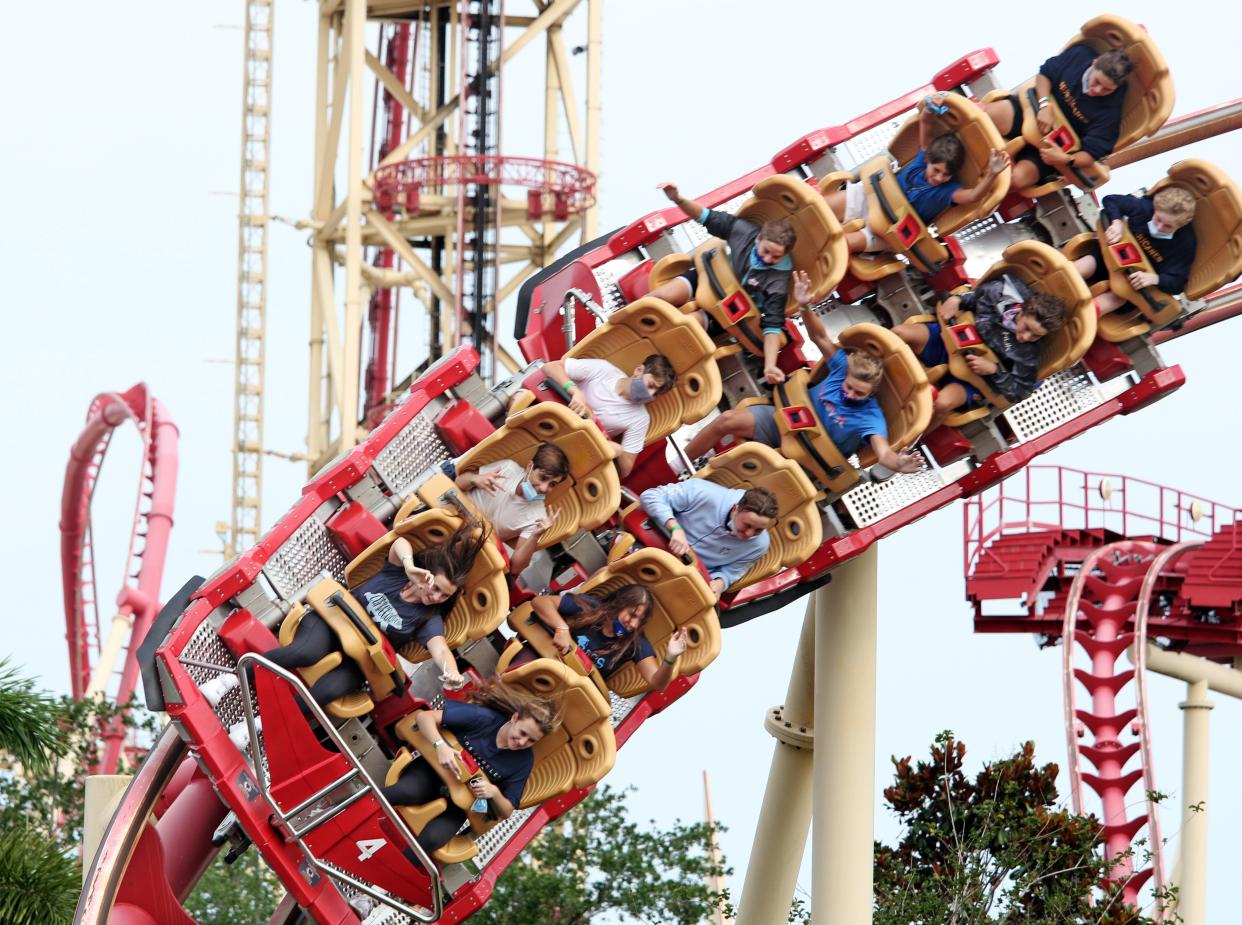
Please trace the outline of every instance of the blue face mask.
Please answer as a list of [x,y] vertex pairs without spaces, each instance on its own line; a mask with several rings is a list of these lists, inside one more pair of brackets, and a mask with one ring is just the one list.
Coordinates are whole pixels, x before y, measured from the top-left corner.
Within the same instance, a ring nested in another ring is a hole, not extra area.
[[524,500],[528,502],[532,502],[544,499],[544,495],[536,490],[531,482],[527,479],[523,479],[519,485],[519,490]]
[[626,636],[629,632],[620,619],[614,619],[613,628],[615,636],[620,637]]
[[1158,230],[1153,219],[1148,221],[1147,228],[1149,236],[1156,239],[1167,240],[1174,238],[1174,233],[1165,233]]
[[776,262],[772,264],[765,264],[759,255],[757,244],[750,252],[750,269],[755,270],[770,269],[784,271],[791,271],[793,266],[790,254],[786,254]]
[[646,383],[643,375],[639,375],[631,380],[630,391],[631,400],[635,402],[644,403],[651,401],[654,396],[652,392]]

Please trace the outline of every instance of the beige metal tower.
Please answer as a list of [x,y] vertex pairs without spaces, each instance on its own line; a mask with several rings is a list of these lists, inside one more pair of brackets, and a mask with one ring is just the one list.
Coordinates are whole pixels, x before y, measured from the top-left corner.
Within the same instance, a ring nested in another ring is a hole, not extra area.
[[[518,0],[325,0],[319,5],[314,172],[310,221],[312,257],[308,419],[308,453],[312,472],[357,442],[378,402],[397,393],[411,371],[469,337],[483,356],[485,375],[495,368],[516,369],[520,365],[497,339],[497,308],[577,235],[595,235],[594,172],[599,156],[599,64],[601,0],[529,0],[530,10],[517,15]],[[544,46],[544,88],[510,86],[504,98],[521,100],[523,119],[538,118],[534,100],[543,100],[544,149],[538,158],[511,157],[499,151],[501,86],[505,65],[530,45]],[[427,330],[418,356],[392,358],[398,342],[367,308],[376,292],[386,288],[420,304],[416,318]],[[565,29],[569,18],[580,5],[588,9],[568,27],[582,30],[587,79],[585,115],[580,111]],[[371,92],[382,94],[395,136],[372,133],[372,152],[365,151],[364,126],[372,120]],[[570,139],[570,151],[558,150],[562,124]],[[374,367],[391,362],[391,375]]]
[[267,277],[267,251],[273,3],[269,0],[245,0],[243,102],[239,215],[232,502],[225,554],[227,558],[257,542],[260,525],[261,473],[263,433],[264,344]]

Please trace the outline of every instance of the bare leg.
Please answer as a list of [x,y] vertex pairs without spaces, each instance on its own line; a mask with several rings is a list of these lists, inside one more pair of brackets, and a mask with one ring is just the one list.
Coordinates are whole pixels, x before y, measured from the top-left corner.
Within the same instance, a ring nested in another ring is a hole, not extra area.
[[930,433],[942,425],[946,416],[966,403],[967,397],[966,391],[960,383],[952,382],[940,389],[933,406],[933,414],[926,432]]
[[1020,190],[1036,185],[1039,180],[1040,173],[1034,164],[1028,161],[1014,161],[1012,169],[1011,188]]
[[1128,304],[1125,300],[1110,290],[1102,293],[1094,297],[1094,303],[1100,316],[1110,313]]
[[731,436],[737,441],[750,439],[754,434],[754,419],[746,408],[729,409],[714,419],[696,435],[685,447],[686,455],[692,460],[696,459],[718,444],[725,436]]
[[1012,104],[1008,98],[1002,98],[988,103],[984,108],[986,114],[1003,137],[1007,135],[1013,130],[1014,112]]
[[920,323],[905,323],[892,328],[894,334],[901,338],[910,347],[917,357],[926,346],[929,338],[929,325]]
[[682,277],[676,277],[661,284],[650,291],[647,296],[661,299],[675,307],[680,307],[690,300],[692,295],[688,281]]

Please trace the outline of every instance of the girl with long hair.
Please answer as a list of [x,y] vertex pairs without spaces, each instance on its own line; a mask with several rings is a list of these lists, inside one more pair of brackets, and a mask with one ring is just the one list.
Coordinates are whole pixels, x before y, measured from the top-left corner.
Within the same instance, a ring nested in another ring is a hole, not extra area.
[[684,628],[678,629],[669,640],[664,658],[658,661],[653,647],[642,632],[654,610],[654,597],[647,588],[629,583],[601,596],[568,592],[559,596],[545,595],[537,597],[531,602],[534,613],[553,633],[553,643],[562,655],[572,652],[576,643],[606,679],[632,661],[651,690],[662,691],[675,677],[675,661],[687,648],[687,635]]
[[[351,591],[396,650],[415,640],[425,646],[441,670],[440,681],[453,690],[465,684],[444,635],[444,618],[451,610],[479,551],[490,538],[490,532],[467,522],[444,541],[415,553],[408,539],[399,536],[392,545],[382,570]],[[286,670],[309,667],[334,651],[341,651],[340,642],[325,620],[311,610],[302,619],[292,643],[263,653],[265,657]],[[345,658],[340,666],[326,673],[309,689],[313,699],[322,706],[365,686],[365,675],[352,659]],[[201,686],[204,697],[214,706],[240,681],[235,674],[223,674]],[[229,731],[244,740],[244,722]]]
[[[417,711],[416,724],[421,734],[432,743],[434,754],[408,764],[395,784],[381,790],[392,805],[425,805],[443,794],[443,780],[427,762],[433,760],[455,777],[460,769],[457,753],[444,741],[441,729],[451,730],[487,777],[474,777],[468,784],[475,799],[489,802],[489,814],[496,818],[507,818],[518,805],[534,762],[533,745],[560,726],[560,706],[496,678],[473,687],[466,695],[469,703],[447,698],[442,708]],[[467,820],[466,812],[450,801],[446,811],[428,823],[417,838],[429,855],[449,841]]]

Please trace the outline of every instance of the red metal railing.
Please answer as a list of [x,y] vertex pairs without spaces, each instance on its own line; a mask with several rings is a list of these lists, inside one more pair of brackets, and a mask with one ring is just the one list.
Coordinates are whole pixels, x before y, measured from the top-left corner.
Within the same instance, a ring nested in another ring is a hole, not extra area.
[[1151,536],[1169,542],[1209,538],[1224,527],[1239,520],[1239,509],[1156,483],[1115,473],[1096,473],[1053,465],[1031,465],[1011,478],[967,500],[963,507],[964,545],[964,574],[969,576],[984,548],[995,538],[1006,533],[1064,529],[1105,529],[1125,537]]
[[[489,154],[464,154],[413,159],[379,168],[373,175],[373,188],[376,205],[385,212],[399,207],[409,212],[417,212],[421,188],[471,184],[509,185],[523,187],[531,191],[531,205],[548,206],[561,218],[584,211],[595,203],[595,175],[579,165],[535,158]],[[549,203],[537,202],[534,194],[551,197]]]

